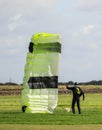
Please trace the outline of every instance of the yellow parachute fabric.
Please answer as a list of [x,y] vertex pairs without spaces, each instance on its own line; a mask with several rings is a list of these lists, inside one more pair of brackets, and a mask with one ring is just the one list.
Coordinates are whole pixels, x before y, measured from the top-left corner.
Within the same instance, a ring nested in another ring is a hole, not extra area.
[[31,46],[33,45],[32,51],[27,53],[26,63],[25,65],[23,83],[23,88],[24,88],[22,92],[22,110],[28,113],[53,113],[53,112],[57,105],[58,97],[58,72],[59,60],[59,56],[61,52],[61,38],[59,34],[38,33],[37,33],[37,34],[32,35],[30,44]]

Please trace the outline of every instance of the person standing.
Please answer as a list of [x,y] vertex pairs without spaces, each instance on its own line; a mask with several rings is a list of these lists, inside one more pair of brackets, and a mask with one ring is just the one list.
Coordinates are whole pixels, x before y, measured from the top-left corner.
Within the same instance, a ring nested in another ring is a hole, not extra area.
[[68,85],[66,86],[67,88],[68,89],[72,91],[73,93],[72,104],[71,108],[72,106],[72,111],[74,115],[75,113],[75,105],[77,102],[78,113],[81,114],[80,101],[80,97],[83,96],[83,101],[85,98],[85,96],[83,90],[78,86],[77,82],[75,82],[73,87],[69,87]]

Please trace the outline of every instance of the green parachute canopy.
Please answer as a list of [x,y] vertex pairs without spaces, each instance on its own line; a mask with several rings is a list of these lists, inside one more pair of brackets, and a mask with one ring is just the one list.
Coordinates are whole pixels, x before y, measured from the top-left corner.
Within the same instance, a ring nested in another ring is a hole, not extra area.
[[59,34],[40,33],[36,33],[38,34],[34,34],[31,38],[31,41],[29,45],[29,51],[27,54],[26,62],[24,71],[23,88],[24,88],[22,92],[22,110],[23,112],[32,113],[53,113],[53,112],[57,105],[58,97],[58,72],[59,60],[59,56],[61,52],[61,38]]

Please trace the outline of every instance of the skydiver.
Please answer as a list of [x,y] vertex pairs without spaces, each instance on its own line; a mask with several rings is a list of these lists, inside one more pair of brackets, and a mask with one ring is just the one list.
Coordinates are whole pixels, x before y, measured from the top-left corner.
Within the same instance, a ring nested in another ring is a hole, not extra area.
[[83,90],[79,87],[76,85],[79,85],[75,82],[73,87],[68,87],[68,85],[66,85],[67,89],[71,90],[73,93],[72,104],[71,108],[72,106],[72,111],[74,115],[75,113],[75,105],[77,102],[78,113],[81,114],[80,102],[80,98],[83,94],[83,99],[84,101],[85,97]]

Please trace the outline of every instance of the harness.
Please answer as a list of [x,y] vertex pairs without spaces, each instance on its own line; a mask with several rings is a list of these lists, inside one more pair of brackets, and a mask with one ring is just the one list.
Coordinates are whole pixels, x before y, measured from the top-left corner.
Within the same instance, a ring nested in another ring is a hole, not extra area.
[[77,87],[76,90],[76,92],[79,96],[81,93],[81,92],[80,88]]

